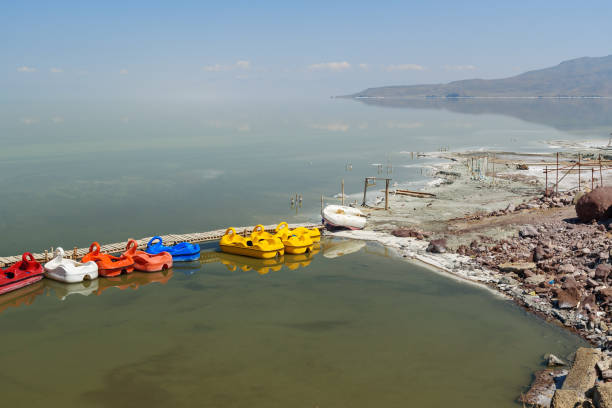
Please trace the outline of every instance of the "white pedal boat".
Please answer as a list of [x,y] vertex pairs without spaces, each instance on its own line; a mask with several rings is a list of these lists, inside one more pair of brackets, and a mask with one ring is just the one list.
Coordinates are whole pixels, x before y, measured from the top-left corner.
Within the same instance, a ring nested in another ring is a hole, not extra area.
[[92,280],[98,277],[98,265],[93,261],[82,263],[69,259],[64,259],[65,252],[61,247],[57,247],[54,252],[55,257],[44,265],[44,275],[48,278],[62,282],[71,283],[81,282],[85,280]]
[[348,228],[352,230],[359,230],[364,228],[366,224],[366,216],[358,209],[352,207],[336,205],[327,205],[322,211],[322,217],[325,224],[332,227],[341,227]]

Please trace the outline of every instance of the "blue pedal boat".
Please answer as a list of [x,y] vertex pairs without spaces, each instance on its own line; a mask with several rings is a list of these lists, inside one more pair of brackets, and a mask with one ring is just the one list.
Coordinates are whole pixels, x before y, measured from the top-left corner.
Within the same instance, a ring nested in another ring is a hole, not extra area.
[[148,243],[145,252],[154,255],[163,252],[169,252],[172,256],[173,262],[182,262],[199,260],[200,256],[200,245],[186,242],[182,242],[171,246],[164,246],[162,238],[159,236],[154,236]]

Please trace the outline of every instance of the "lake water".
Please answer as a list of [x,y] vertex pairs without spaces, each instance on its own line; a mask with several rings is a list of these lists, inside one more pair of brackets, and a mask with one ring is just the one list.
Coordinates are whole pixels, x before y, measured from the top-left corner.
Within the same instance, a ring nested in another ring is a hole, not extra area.
[[[403,152],[487,147],[536,151],[551,150],[540,141],[574,138],[606,138],[612,127],[612,101],[510,101],[493,103],[487,101],[423,102],[407,106],[403,103],[325,99],[316,101],[208,104],[191,102],[2,103],[0,111],[0,189],[3,198],[0,207],[0,255],[15,255],[26,250],[38,251],[57,246],[67,248],[87,246],[94,240],[109,242],[168,233],[184,233],[261,223],[318,220],[321,193],[328,197],[339,193],[342,178],[348,193],[360,194],[365,176],[378,175],[376,164],[383,164],[384,176],[389,162],[394,183],[422,183],[420,161]],[[289,197],[296,194],[303,194],[303,207],[297,212],[289,207]]]
[[382,247],[369,245],[352,254],[332,259],[325,258],[341,243],[325,241],[322,251],[307,259],[286,256],[279,263],[259,261],[204,252],[201,263],[187,263],[163,273],[149,274],[138,273],[114,279],[99,279],[83,285],[64,285],[46,279],[0,303],[2,335],[0,387],[4,406],[91,407],[373,407],[511,407],[547,351],[564,357],[582,343],[578,338],[527,313],[483,289],[464,284],[388,256]]
[[[0,390],[7,406],[191,406],[232,407],[511,406],[545,352],[567,355],[581,342],[578,338],[543,322],[487,292],[385,256],[381,247],[369,246],[353,254],[330,260],[317,253],[312,260],[284,258],[282,266],[204,255],[201,263],[181,265],[164,274],[137,274],[115,280],[100,279],[85,286],[68,286],[46,280],[0,299],[2,337]],[[159,234],[195,232],[233,226],[317,220],[321,194],[328,196],[338,193],[343,178],[348,193],[360,193],[364,177],[378,174],[377,164],[392,165],[391,178],[402,185],[417,186],[426,180],[408,152],[488,147],[513,150],[550,151],[542,140],[606,138],[612,126],[610,101],[509,101],[505,104],[478,101],[428,102],[331,100],[210,104],[194,102],[1,103],[0,115],[0,232],[0,255],[9,255],[55,247],[88,246],[92,241],[113,242]],[[303,194],[302,208],[290,208],[289,196]]]

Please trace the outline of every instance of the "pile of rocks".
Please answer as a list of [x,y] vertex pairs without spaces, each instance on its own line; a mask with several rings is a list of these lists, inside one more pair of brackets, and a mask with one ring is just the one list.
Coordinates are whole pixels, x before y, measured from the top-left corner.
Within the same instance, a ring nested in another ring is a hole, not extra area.
[[535,373],[533,382],[528,392],[520,396],[519,401],[534,407],[572,408],[577,407],[585,407],[608,408],[612,407],[612,383],[610,377],[610,371],[612,363],[610,356],[598,349],[578,348],[573,364],[568,370],[562,367],[566,363],[551,355],[547,356],[548,368]]
[[483,267],[498,271],[508,277],[504,280],[522,290],[522,300],[530,304],[530,297],[537,297],[551,305],[547,313],[582,332],[593,343],[606,348],[612,348],[612,289],[609,285],[612,281],[611,248],[610,239],[612,235],[604,224],[576,224],[566,221],[560,220],[539,225],[526,225],[521,228],[517,237],[499,241],[486,238],[479,242],[473,241],[469,246],[463,245],[457,249],[457,253],[472,257],[474,261]]

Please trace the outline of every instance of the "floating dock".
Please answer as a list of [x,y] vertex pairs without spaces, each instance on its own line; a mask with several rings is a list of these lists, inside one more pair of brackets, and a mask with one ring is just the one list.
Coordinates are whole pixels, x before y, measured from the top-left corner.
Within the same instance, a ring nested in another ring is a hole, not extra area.
[[[226,229],[213,230],[215,231],[175,235],[174,234],[161,236],[165,245],[173,245],[180,242],[198,243],[203,242],[220,240],[225,233]],[[102,245],[101,252],[112,253],[124,252],[129,238],[122,242]],[[79,259],[89,252],[89,247],[81,248],[74,247],[72,250],[65,248],[66,256],[72,259]],[[0,267],[6,267],[22,259],[22,255],[15,255],[17,256],[0,257]],[[53,248],[42,253],[34,253],[33,255],[36,260],[40,262],[46,262],[53,257]],[[311,228],[323,228],[322,223],[299,223],[288,225],[292,229],[300,227]],[[253,230],[255,226],[235,228],[238,235],[248,236]],[[138,249],[145,249],[147,244],[152,237],[137,239]],[[263,226],[267,232],[273,232],[278,224]]]

